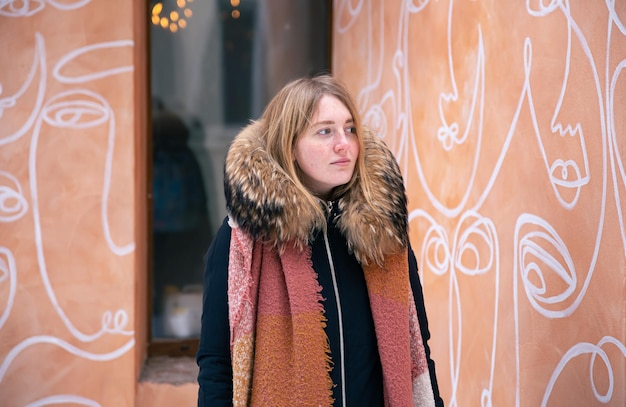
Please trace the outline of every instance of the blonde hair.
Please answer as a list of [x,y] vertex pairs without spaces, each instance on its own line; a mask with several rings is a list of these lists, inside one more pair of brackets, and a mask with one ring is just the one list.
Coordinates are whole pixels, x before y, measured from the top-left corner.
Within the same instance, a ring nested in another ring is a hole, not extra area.
[[297,167],[293,159],[293,151],[298,137],[306,130],[322,96],[329,95],[336,97],[346,106],[353,119],[359,145],[359,154],[350,182],[334,188],[329,198],[336,199],[340,197],[353,187],[361,188],[364,198],[369,201],[371,196],[366,188],[369,184],[364,166],[364,154],[363,129],[360,116],[353,100],[345,85],[337,79],[329,75],[321,75],[316,77],[296,79],[282,88],[268,104],[261,118],[263,125],[263,135],[268,153],[280,166],[303,194],[321,218],[325,216],[323,210],[319,204],[319,199],[301,182]]

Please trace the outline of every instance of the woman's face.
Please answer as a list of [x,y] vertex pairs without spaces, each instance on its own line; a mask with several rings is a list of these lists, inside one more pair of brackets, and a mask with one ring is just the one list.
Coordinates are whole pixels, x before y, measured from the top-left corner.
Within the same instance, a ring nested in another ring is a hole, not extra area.
[[294,158],[301,172],[301,181],[315,195],[321,197],[327,196],[333,188],[348,183],[352,177],[359,152],[358,138],[352,116],[346,106],[336,97],[329,95],[324,95],[320,100],[311,118],[311,125],[297,138],[294,150]]

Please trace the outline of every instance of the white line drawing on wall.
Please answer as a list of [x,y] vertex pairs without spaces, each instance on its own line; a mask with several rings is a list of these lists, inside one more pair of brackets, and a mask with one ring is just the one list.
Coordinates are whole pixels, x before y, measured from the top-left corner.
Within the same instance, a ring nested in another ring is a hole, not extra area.
[[[535,12],[528,4],[527,8],[528,14],[537,17],[544,17],[558,10],[562,11],[567,23],[567,41],[563,77],[560,92],[550,123],[550,131],[565,142],[569,139],[578,139],[579,148],[582,161],[582,165],[578,163],[575,157],[563,159],[557,156],[563,153],[561,149],[554,151],[548,151],[542,139],[549,136],[541,135],[532,96],[532,87],[528,73],[526,79],[528,85],[526,89],[528,100],[531,107],[531,113],[536,132],[539,139],[539,143],[554,193],[564,207],[570,209],[574,207],[578,201],[582,188],[589,183],[590,171],[584,133],[580,123],[564,125],[558,121],[567,91],[568,80],[571,68],[572,40],[572,31],[574,32],[589,62],[598,96],[598,102],[601,113],[602,129],[605,130],[602,100],[601,87],[591,51],[584,36],[570,14],[568,2],[555,2],[549,6]],[[574,195],[570,197],[563,195],[569,189],[575,191]],[[559,158],[549,158],[554,154]]]
[[72,395],[55,395],[51,396],[45,397],[34,402],[29,403],[24,407],[41,407],[51,405],[66,404],[68,403],[92,407],[101,407],[100,404],[92,400],[83,397]]
[[8,279],[9,291],[4,308],[0,317],[0,330],[2,329],[10,314],[14,301],[17,284],[17,273],[15,259],[12,253],[8,248],[0,246],[0,284],[5,283]]
[[[0,98],[0,121],[4,113],[10,112],[10,109],[17,105],[18,101],[31,85],[38,72],[41,78],[46,76],[45,63],[45,58],[44,41],[41,34],[35,33],[35,43],[33,61],[26,79],[19,90],[14,94]],[[37,88],[37,94],[36,101],[31,113],[21,128],[20,128],[12,134],[6,135],[0,130],[0,147],[16,140],[23,136],[32,126],[42,106],[45,93],[45,80],[40,79]],[[3,93],[2,84],[0,81],[0,97]]]
[[[618,80],[626,81],[621,75],[626,75],[621,72],[626,68],[626,59],[622,59],[617,65],[611,75],[607,54],[607,82],[610,76],[610,83],[607,83],[607,124],[609,141],[608,145],[611,162],[611,167],[615,200],[622,238],[622,245],[626,253],[626,223],[624,217],[625,208],[623,206],[626,202],[622,203],[622,194],[626,196],[626,172],[623,159],[618,152],[625,150],[620,148],[619,144],[624,142],[624,134],[618,135],[615,124],[616,111],[615,102],[615,95],[618,88]],[[609,18],[607,31],[607,37],[609,44],[613,37],[613,26],[616,26],[620,33],[626,37],[626,28],[624,24],[620,19],[615,10],[616,0],[607,0],[606,2],[609,12]],[[618,106],[618,112],[623,112],[624,107],[622,106],[620,111]],[[626,133],[626,128],[621,130]],[[624,86],[622,83],[622,90]]]
[[55,79],[62,83],[75,84],[83,83],[110,76],[127,72],[132,72],[134,68],[132,65],[117,67],[106,69],[96,72],[90,72],[83,75],[71,76],[61,74],[64,67],[83,55],[103,50],[110,50],[118,48],[127,47],[132,48],[135,44],[130,40],[122,40],[120,41],[103,42],[79,48],[70,52],[60,59],[53,69],[53,75]]
[[6,171],[0,170],[0,223],[6,223],[15,221],[21,218],[28,210],[28,203],[23,194],[23,191],[19,181],[16,177]]
[[[596,345],[586,342],[580,342],[573,346],[563,355],[551,377],[546,389],[541,405],[541,407],[547,407],[553,388],[561,373],[570,361],[576,357],[583,355],[591,355],[589,374],[589,378],[594,395],[599,402],[606,404],[611,401],[615,387],[614,370],[609,357],[603,347],[607,345],[614,345],[623,355],[626,359],[626,346],[617,339],[610,336],[605,336]],[[609,382],[605,394],[600,393],[593,374],[595,365],[598,358],[602,361],[605,367]],[[618,383],[617,389],[621,389],[623,385]]]
[[[460,204],[440,203],[437,197],[430,193],[424,177],[419,177],[419,191],[426,191],[428,204],[411,211],[410,221],[425,226],[419,262],[423,265],[420,272],[441,276],[456,269],[455,244],[449,242],[448,229],[437,221],[439,216],[452,221],[468,212],[478,213],[492,193],[503,166],[512,156],[509,151],[522,119],[534,131],[542,160],[545,165],[546,183],[553,191],[552,198],[564,211],[564,216],[569,216],[581,200],[593,201],[593,216],[586,219],[597,229],[584,239],[590,242],[583,257],[579,251],[571,253],[572,236],[556,229],[551,219],[525,213],[518,214],[515,236],[495,236],[495,245],[507,237],[515,241],[514,245],[494,249],[500,254],[509,254],[516,259],[507,267],[513,269],[515,322],[510,326],[494,326],[493,347],[495,351],[497,329],[515,330],[516,361],[515,368],[515,405],[520,407],[523,385],[520,376],[518,307],[528,305],[547,320],[571,317],[583,301],[596,269],[607,216],[608,187],[613,189],[623,247],[626,252],[626,228],[624,216],[626,196],[626,172],[622,155],[623,131],[615,128],[615,114],[624,110],[623,106],[614,106],[618,94],[623,97],[625,59],[614,61],[612,42],[625,39],[626,28],[615,10],[617,3],[613,0],[605,1],[608,10],[606,48],[592,48],[572,12],[568,1],[537,2],[528,0],[522,6],[538,25],[547,15],[562,17],[563,46],[557,69],[562,69],[552,90],[556,91],[551,109],[545,110],[545,103],[536,105],[533,93],[539,82],[531,81],[533,41],[529,35],[518,52],[523,62],[519,93],[503,143],[495,160],[476,163],[488,181],[480,192],[472,182],[462,192],[471,191],[474,201],[462,200]],[[451,12],[454,2],[402,2],[397,21],[397,50],[378,50],[374,44],[392,44],[384,35],[389,16],[382,1],[344,1],[335,4],[338,19],[334,27],[334,35],[339,37],[353,30],[366,32],[362,62],[366,66],[357,101],[365,123],[378,132],[392,148],[405,174],[413,174],[409,166],[415,164],[418,175],[422,175],[420,157],[411,117],[410,78],[413,72],[407,64],[409,53],[420,53],[420,43],[413,38],[409,48],[409,14],[424,11],[427,6],[447,7],[448,60],[453,86],[456,75],[451,48]],[[606,361],[601,350],[595,349],[611,343],[624,352],[624,345],[613,337],[588,348],[575,345],[555,368],[550,383],[546,383],[544,406],[550,398],[554,387],[570,358],[588,352],[594,359]],[[573,91],[582,85],[573,80],[581,75],[587,80],[584,84],[591,92],[590,106],[599,112],[585,118],[569,117]],[[459,368],[455,363],[461,350],[460,326],[449,326],[452,397],[446,404],[456,406]],[[478,102],[488,83],[474,88],[473,94],[463,102],[468,112],[472,106],[471,101],[477,100],[475,115],[482,120],[484,101]],[[451,124],[468,118],[459,118],[442,116],[442,123],[449,123],[450,136],[458,137],[443,147],[461,146],[469,140],[459,136]],[[458,286],[451,285],[449,302],[451,311],[459,315],[466,307],[461,299],[451,297],[458,294]],[[612,390],[600,394],[590,374],[595,396],[602,403],[611,402]],[[491,405],[489,388],[483,390],[481,406]],[[590,145],[602,154],[595,157],[592,168],[588,155]],[[381,83],[383,74],[396,80],[395,86]],[[482,29],[477,25],[479,40],[476,49],[483,45]],[[476,135],[470,135],[475,143],[482,135],[482,123]],[[454,90],[441,100],[454,100]],[[501,302],[510,296],[497,292]],[[479,64],[473,71],[477,78],[481,69]],[[495,316],[502,305],[496,301]],[[479,49],[484,54],[495,50]],[[600,80],[603,68],[605,84]],[[563,148],[555,148],[559,139]],[[484,116],[485,122],[496,118]],[[404,178],[408,185],[415,180]],[[430,204],[436,209],[427,213]],[[556,281],[560,282],[558,286],[548,286]],[[386,14],[385,20],[375,17]],[[492,369],[490,383],[494,380]],[[613,179],[609,181],[609,169]]]
[[[351,28],[352,24],[354,23],[361,12],[365,1],[361,0],[357,1],[356,6],[353,6],[352,1],[344,1],[339,2],[337,6],[338,11],[337,14],[338,16],[336,22],[335,30],[339,33],[344,33]],[[348,20],[345,23],[344,20]]]
[[[585,37],[570,15],[568,2],[563,2],[546,9],[543,13],[528,9],[529,14],[545,15],[558,7],[568,19],[568,29],[573,29],[588,60],[592,71],[600,113],[599,117],[601,133],[598,138],[602,147],[601,173],[597,174],[601,184],[601,195],[598,209],[597,232],[593,246],[592,257],[577,299],[568,307],[564,310],[564,314],[548,314],[547,317],[564,317],[572,314],[581,302],[593,275],[598,258],[606,213],[607,187],[607,146],[605,108],[603,104],[602,89],[591,51]],[[532,125],[537,137],[555,195],[564,208],[571,210],[578,200],[580,188],[588,183],[588,178],[580,178],[567,184],[557,182],[552,171],[555,167],[554,162],[550,165],[544,146],[537,118],[536,109],[532,94],[532,86],[530,80],[530,75],[532,68],[532,41],[527,37],[524,46],[524,92],[530,108]],[[516,239],[519,231],[519,225],[527,222],[537,224],[554,236],[558,236],[558,232],[552,228],[548,221],[532,215],[522,214],[518,220],[518,226],[516,226]],[[561,195],[557,189],[557,185],[564,187],[571,187],[577,190],[576,199],[571,203],[563,200]],[[580,140],[584,161],[585,173],[589,173],[585,143],[581,130],[571,133],[580,135]],[[576,169],[577,174],[582,174],[577,163],[573,160],[559,160]],[[562,125],[558,125],[554,130],[562,129]],[[566,59],[570,60],[569,47]],[[560,252],[570,252],[565,247]],[[521,266],[516,262],[513,267]],[[558,107],[560,109],[561,94]],[[571,274],[576,275],[573,269]],[[584,272],[579,268],[579,273]],[[564,82],[568,81],[566,76]]]
[[9,352],[0,366],[0,381],[1,383],[12,362],[18,355],[26,349],[32,346],[46,344],[57,346],[74,355],[88,360],[100,362],[109,361],[120,357],[134,347],[134,339],[127,341],[124,345],[113,351],[105,353],[98,353],[88,352],[77,347],[64,340],[56,337],[44,335],[30,337],[22,341],[18,344]]
[[[135,243],[133,242],[122,245],[115,243],[111,235],[108,211],[108,205],[111,182],[115,142],[115,119],[113,110],[106,100],[95,92],[80,89],[63,92],[50,99],[42,111],[42,120],[52,127],[75,129],[85,129],[103,125],[108,126],[108,142],[105,163],[105,170],[103,184],[101,206],[102,222],[106,240],[111,251],[119,256],[127,255],[135,250]],[[29,164],[31,179],[31,188],[36,189],[36,162],[35,158],[41,122],[37,122],[31,146],[31,153]],[[36,203],[37,191],[32,191],[33,199]],[[36,236],[41,235],[38,230]]]
[[[459,102],[459,93],[457,83],[457,78],[454,69],[454,56],[452,50],[452,44],[453,36],[452,31],[453,25],[452,21],[453,1],[451,0],[448,13],[447,33],[448,67],[452,88],[451,92],[441,92],[438,102],[440,118],[442,124],[437,131],[437,138],[441,143],[444,150],[449,151],[453,149],[455,145],[464,144],[469,135],[478,105],[479,125],[477,133],[477,137],[476,158],[473,165],[476,166],[479,159],[482,134],[482,122],[484,110],[485,85],[484,87],[485,67],[484,46],[481,25],[477,25],[478,37],[474,84],[469,110],[467,114],[466,122],[462,128],[460,128],[458,121],[454,120],[449,124],[446,116],[445,104]],[[476,172],[472,171],[472,179],[468,184],[468,190],[470,189]],[[463,202],[459,203],[459,207],[463,206],[467,199],[463,199]]]
[[[617,82],[626,66],[626,59],[620,62],[615,71],[612,77],[609,93],[607,112],[610,116],[607,122],[609,129],[609,137],[610,141],[608,144],[611,161],[611,167],[615,200],[622,238],[622,245],[626,253],[626,232],[621,193],[626,195],[626,172],[622,158],[618,152],[626,150],[620,147],[620,142],[624,144],[624,134],[618,136],[615,126],[615,114],[614,97],[617,87]],[[621,79],[626,81],[626,78]]]
[[[515,269],[530,305],[539,313],[550,319],[564,318],[570,316],[579,305],[587,289],[592,272],[588,274],[588,279],[576,297],[579,282],[574,261],[566,244],[559,234],[549,222],[535,215],[527,214],[521,214],[518,219],[515,234]],[[552,287],[547,285],[556,281],[560,282]],[[517,285],[517,277],[513,285]],[[518,297],[517,291],[513,294]],[[566,300],[570,300],[569,306]]]
[[29,17],[41,11],[45,8],[45,4],[47,3],[60,10],[72,10],[77,9],[91,2],[93,0],[78,0],[73,3],[63,2],[59,2],[55,0],[0,0],[0,16],[11,17]]
[[[463,301],[459,279],[459,275],[476,276],[488,274],[493,276],[493,290],[484,286],[485,295],[493,297],[493,318],[489,322],[492,333],[492,343],[483,345],[490,351],[488,387],[481,390],[481,405],[490,407],[493,392],[497,342],[500,286],[500,270],[498,234],[494,222],[473,211],[466,211],[459,219],[452,242],[450,242],[445,229],[435,221],[432,216],[422,209],[415,209],[409,215],[409,222],[426,222],[427,228],[419,253],[424,266],[420,268],[423,277],[423,270],[426,269],[438,275],[448,274],[449,289],[448,306],[448,316],[450,368],[452,379],[451,385],[452,389],[450,398],[446,403],[452,406],[458,405],[457,393],[460,382],[463,336]],[[471,312],[478,312],[475,308]],[[486,252],[487,256],[480,255]]]
[[102,219],[106,240],[112,252],[118,255],[125,255],[134,249],[134,243],[124,246],[120,246],[114,243],[110,235],[107,213],[107,207],[108,189],[110,184],[112,152],[114,144],[113,140],[115,136],[111,110],[105,100],[93,92],[84,90],[63,92],[50,99],[43,108],[42,113],[34,128],[29,157],[29,169],[32,203],[32,209],[35,227],[35,241],[40,272],[49,297],[57,312],[74,337],[84,342],[90,342],[99,338],[106,333],[117,333],[125,335],[132,335],[132,331],[124,330],[128,320],[126,311],[118,310],[113,319],[106,313],[102,320],[102,327],[98,332],[91,334],[86,334],[78,330],[72,323],[60,307],[48,276],[48,272],[44,252],[44,239],[42,231],[39,205],[36,158],[38,141],[41,134],[41,127],[43,122],[54,127],[80,129],[92,128],[101,125],[108,125],[108,146],[102,198]]
[[[41,279],[51,304],[72,337],[84,343],[96,341],[106,335],[118,335],[131,337],[112,351],[100,353],[91,352],[61,338],[48,335],[39,335],[26,338],[12,348],[0,365],[0,383],[5,376],[14,360],[27,348],[43,345],[54,345],[78,357],[98,362],[116,359],[127,353],[135,345],[134,332],[129,325],[128,311],[121,309],[104,311],[100,318],[100,326],[98,332],[88,333],[79,330],[60,305],[50,280],[48,267],[44,256],[45,238],[42,228],[39,193],[37,178],[37,153],[43,125],[53,128],[75,130],[83,136],[91,134],[87,130],[100,126],[106,129],[106,147],[102,182],[100,215],[107,247],[115,256],[124,256],[135,251],[135,242],[120,244],[112,238],[108,209],[116,134],[114,111],[106,99],[94,92],[82,89],[74,89],[58,93],[44,101],[44,95],[47,88],[45,43],[43,35],[35,33],[35,54],[28,76],[17,93],[0,100],[4,113],[9,112],[8,108],[18,105],[20,98],[34,81],[39,71],[37,100],[27,121],[19,130],[0,139],[0,146],[16,140],[28,132],[32,131],[28,154],[28,170],[32,214],[34,223],[34,242]],[[132,66],[115,67],[97,72],[88,72],[76,77],[65,76],[61,74],[64,67],[72,63],[74,59],[94,50],[101,52],[122,47],[133,47],[133,41],[122,40],[106,42],[75,49],[61,58],[54,71],[60,82],[76,84],[132,71]],[[17,177],[5,171],[0,171],[0,221],[16,221],[30,209]],[[0,318],[0,329],[9,316],[14,302],[17,281],[15,260],[9,249],[0,247],[0,284],[8,280],[10,293],[7,305]],[[67,402],[88,405],[99,405],[93,401],[72,395],[55,395],[38,400],[30,405],[43,405]],[[12,205],[5,204],[11,199]]]

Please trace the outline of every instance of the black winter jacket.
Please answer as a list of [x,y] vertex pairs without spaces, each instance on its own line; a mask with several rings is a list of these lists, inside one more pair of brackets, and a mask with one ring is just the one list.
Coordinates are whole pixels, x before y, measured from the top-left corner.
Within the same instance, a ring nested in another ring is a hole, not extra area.
[[[328,226],[328,237],[335,269],[338,289],[342,309],[345,344],[346,398],[348,406],[383,406],[382,368],[378,352],[373,320],[370,310],[369,300],[363,271],[355,256],[349,252],[346,239],[332,222]],[[204,286],[202,329],[197,359],[200,370],[198,378],[199,388],[198,407],[232,406],[232,372],[230,355],[227,288],[228,258],[231,230],[225,219],[207,253]],[[325,329],[329,341],[333,366],[331,377],[334,383],[333,394],[336,406],[341,405],[342,395],[339,353],[339,319],[327,253],[323,233],[319,232],[311,243],[313,268],[318,274],[318,279],[321,286],[327,325]],[[415,256],[409,246],[409,263],[410,281],[414,296],[434,394],[437,406],[443,406],[437,383],[434,363],[430,356],[428,341],[430,337],[421,284],[419,278]]]

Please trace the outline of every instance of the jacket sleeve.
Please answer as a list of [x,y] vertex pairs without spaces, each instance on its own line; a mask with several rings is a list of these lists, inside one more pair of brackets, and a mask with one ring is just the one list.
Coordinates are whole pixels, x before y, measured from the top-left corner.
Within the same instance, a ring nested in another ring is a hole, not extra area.
[[198,382],[199,386],[198,397],[198,407],[211,406],[211,407],[232,406],[232,373],[230,349],[230,335],[228,311],[228,260],[231,230],[225,220],[207,251],[203,287],[203,305],[200,340],[196,360],[199,367]]
[[417,262],[414,253],[409,246],[409,270],[411,287],[413,292],[417,313],[428,365],[433,392],[435,399],[435,405],[438,407],[444,407],[444,402],[440,395],[435,370],[435,364],[430,355],[430,349],[428,343],[430,335],[424,300],[423,291],[419,277]]

